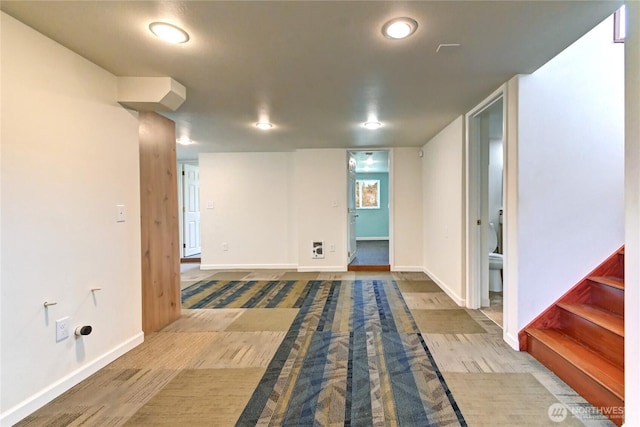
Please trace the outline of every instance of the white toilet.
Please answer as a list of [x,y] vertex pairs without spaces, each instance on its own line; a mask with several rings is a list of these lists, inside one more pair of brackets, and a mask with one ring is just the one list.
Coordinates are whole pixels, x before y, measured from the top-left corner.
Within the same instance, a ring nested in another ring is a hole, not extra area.
[[501,274],[501,270],[503,267],[503,255],[498,253],[494,253],[497,247],[497,235],[493,222],[488,225],[490,227],[488,239],[489,245],[489,290],[493,292],[503,292],[503,287]]

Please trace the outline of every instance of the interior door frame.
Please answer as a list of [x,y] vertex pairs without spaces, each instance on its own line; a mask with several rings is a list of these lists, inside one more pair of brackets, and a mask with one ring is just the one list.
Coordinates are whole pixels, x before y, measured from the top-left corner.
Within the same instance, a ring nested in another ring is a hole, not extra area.
[[184,247],[185,245],[183,233],[184,227],[184,214],[183,209],[184,203],[183,186],[184,162],[178,161],[177,164],[177,179],[176,186],[177,184],[178,204],[178,221],[179,241],[179,245],[178,250],[180,259],[184,258]]
[[[347,266],[351,264],[357,255],[357,243],[356,236],[352,234],[355,233],[355,226],[358,216],[355,204],[355,183],[357,182],[356,175],[356,160],[353,152],[348,150],[347,155],[348,160],[347,183],[347,237]],[[355,241],[355,249],[351,244]],[[352,229],[352,222],[354,226]]]
[[187,165],[198,166],[198,161],[177,161],[177,183],[176,183],[178,190],[178,206],[179,242],[179,253],[180,259],[185,259],[185,239],[184,235],[185,223],[184,206],[185,208],[184,199],[184,166]]
[[[505,83],[465,115],[465,234],[465,275],[466,307],[472,309],[478,309],[484,305],[488,305],[488,301],[483,301],[482,295],[483,287],[488,287],[488,252],[482,249],[487,247],[486,242],[488,238],[488,210],[482,205],[482,167],[481,148],[478,143],[477,129],[474,125],[474,121],[481,114],[501,99],[503,112],[502,128],[503,140],[503,162],[505,169],[503,173],[503,206],[507,206],[507,161],[506,151],[508,134],[506,129],[507,117],[507,87]],[[506,325],[508,305],[507,301],[508,283],[506,271],[506,265],[508,246],[504,245],[504,254],[505,263],[503,270],[505,280],[503,284],[503,296],[505,303],[503,308],[504,330]],[[503,241],[506,242],[508,229],[505,225],[503,233]]]
[[[388,152],[388,164],[389,192],[388,196],[389,204],[388,210],[389,212],[389,228],[388,232],[389,236],[389,264],[391,271],[394,271],[395,264],[394,257],[394,196],[393,185],[394,181],[393,172],[393,148],[385,147],[378,147],[374,148],[347,149],[347,162],[351,153],[364,152]],[[347,229],[345,245],[348,249],[350,235],[349,234],[348,214],[347,216]],[[346,185],[349,185],[349,179],[347,174]],[[350,262],[347,254],[347,268]],[[347,188],[347,190],[347,196],[349,193]],[[345,255],[347,252],[345,249]]]
[[[201,253],[201,245],[200,241],[201,237],[200,226],[199,186],[199,165],[191,162],[182,163],[182,169],[181,173],[182,181],[182,196],[180,201],[182,205],[182,220],[181,224],[183,232],[182,245],[183,257],[190,257]],[[189,248],[189,244],[194,242],[189,242],[188,229],[189,218],[188,213],[191,213],[189,206],[190,199],[187,193],[189,169],[193,169],[194,167],[197,175],[198,188],[196,196],[198,221],[196,232],[197,234],[196,238],[198,244],[196,252],[188,253]]]

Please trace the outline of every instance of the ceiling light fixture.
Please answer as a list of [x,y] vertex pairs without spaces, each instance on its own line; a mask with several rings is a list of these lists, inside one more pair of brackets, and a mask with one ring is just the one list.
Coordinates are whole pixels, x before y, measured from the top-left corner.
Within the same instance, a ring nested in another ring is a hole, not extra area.
[[272,124],[268,122],[259,122],[255,124],[256,127],[262,130],[268,130],[273,128],[273,124]]
[[375,130],[381,127],[383,125],[379,122],[373,121],[368,121],[363,124],[364,127],[371,130]]
[[192,140],[187,137],[181,137],[175,141],[179,144],[182,145],[190,145],[195,144],[195,141]]
[[159,38],[167,42],[176,44],[179,43],[184,43],[188,41],[190,37],[187,32],[180,28],[174,25],[168,23],[160,22],[154,22],[149,25],[150,31]]
[[383,25],[382,32],[385,37],[393,39],[403,39],[411,35],[416,31],[418,27],[418,23],[414,20],[410,18],[406,17],[392,19]]
[[368,165],[372,165],[374,162],[373,157],[372,159],[373,152],[365,152],[366,157],[367,155],[365,162]]

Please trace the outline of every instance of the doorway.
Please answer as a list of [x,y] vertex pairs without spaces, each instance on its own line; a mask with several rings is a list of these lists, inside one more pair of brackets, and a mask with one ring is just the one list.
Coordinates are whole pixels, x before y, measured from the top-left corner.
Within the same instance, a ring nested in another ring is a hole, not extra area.
[[390,271],[390,184],[389,151],[355,151],[349,153],[349,254],[348,271]]
[[504,195],[505,111],[504,90],[500,89],[466,116],[467,124],[467,181],[466,190],[467,210],[466,227],[467,307],[480,310],[488,317],[503,328],[504,314],[503,296],[505,287],[503,271],[504,261]]
[[181,239],[181,262],[186,263],[199,263],[201,259],[200,226],[199,180],[199,169],[198,165],[184,163],[179,166],[179,200],[181,225],[180,229]]

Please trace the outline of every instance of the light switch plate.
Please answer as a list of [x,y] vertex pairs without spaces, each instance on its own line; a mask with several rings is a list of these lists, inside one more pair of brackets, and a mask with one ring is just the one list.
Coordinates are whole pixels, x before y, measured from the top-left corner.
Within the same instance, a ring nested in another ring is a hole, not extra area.
[[126,214],[125,205],[117,205],[116,208],[117,208],[116,213],[116,222],[125,222],[126,218]]

